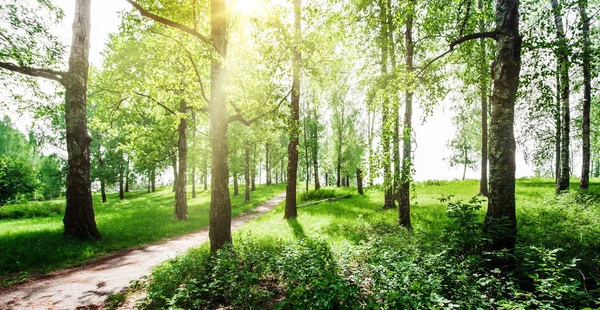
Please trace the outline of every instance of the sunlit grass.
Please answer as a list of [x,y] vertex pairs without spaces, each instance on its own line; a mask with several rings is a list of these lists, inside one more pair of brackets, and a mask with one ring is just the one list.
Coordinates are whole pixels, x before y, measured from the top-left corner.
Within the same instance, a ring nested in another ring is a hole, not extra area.
[[[155,193],[138,192],[126,193],[126,199],[120,202],[117,193],[109,194],[107,203],[101,204],[99,195],[93,196],[97,225],[103,237],[100,241],[81,241],[63,237],[62,214],[49,217],[12,220],[0,220],[0,277],[6,285],[15,279],[15,273],[44,273],[68,266],[80,264],[90,259],[102,256],[115,251],[148,244],[167,238],[173,237],[196,231],[209,225],[210,191],[199,191],[196,198],[191,198],[191,191],[188,190],[189,219],[185,221],[174,221],[174,200],[171,186],[158,189]],[[246,204],[242,192],[237,196],[232,196],[232,212],[234,217],[285,191],[285,184],[279,184],[270,186],[258,185],[257,190],[251,193],[251,201]]]

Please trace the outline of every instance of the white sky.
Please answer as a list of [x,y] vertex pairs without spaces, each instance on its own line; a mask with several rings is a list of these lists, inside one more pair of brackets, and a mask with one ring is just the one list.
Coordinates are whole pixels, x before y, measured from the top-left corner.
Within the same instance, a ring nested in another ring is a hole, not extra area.
[[[422,110],[417,106],[414,117],[414,124],[418,147],[415,153],[416,180],[439,179],[457,179],[462,177],[462,167],[451,168],[443,158],[451,156],[446,147],[447,141],[453,137],[455,130],[451,122],[451,114],[448,108],[438,107],[433,115],[428,118],[426,124],[420,124]],[[96,66],[100,66],[102,61],[101,53],[108,39],[109,34],[117,31],[120,23],[120,18],[118,12],[129,9],[130,5],[124,0],[92,0],[92,17],[90,62]],[[53,0],[55,4],[64,10],[65,17],[57,32],[63,39],[65,43],[70,45],[71,31],[71,26],[75,4],[75,0]],[[522,153],[517,152],[517,177],[529,176],[533,175],[532,168],[525,163]],[[22,131],[27,131],[26,124],[30,123],[30,117],[25,116],[19,117],[13,112],[7,112]],[[475,179],[479,177],[480,171],[467,170],[467,178]]]

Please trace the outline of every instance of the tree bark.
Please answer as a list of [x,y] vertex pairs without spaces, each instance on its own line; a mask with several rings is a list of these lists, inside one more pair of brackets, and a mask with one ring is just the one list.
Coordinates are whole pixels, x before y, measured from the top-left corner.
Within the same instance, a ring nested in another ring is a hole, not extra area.
[[358,193],[361,195],[365,194],[364,193],[363,188],[363,179],[362,170],[359,168],[357,168],[356,171],[357,189]]
[[178,177],[177,161],[177,157],[174,155],[171,156],[171,157],[173,173],[173,177],[174,177],[173,181],[172,192],[174,192],[176,196],[177,181]]
[[226,62],[227,40],[226,35],[228,14],[225,0],[211,0],[210,10],[211,14],[211,39],[216,52],[211,61],[211,99],[209,105],[209,110],[211,129],[212,163],[211,168],[211,198],[209,234],[211,246],[211,252],[215,252],[226,244],[232,242],[231,233],[231,206],[228,183],[229,172],[227,161],[228,153],[227,130],[228,125],[227,118],[227,109],[225,88],[226,78]]
[[77,0],[76,3],[71,50],[69,61],[69,69],[65,83],[65,114],[68,161],[66,200],[66,207],[64,219],[64,235],[81,238],[102,239],[96,225],[92,200],[90,173],[90,146],[91,138],[88,134],[86,120],[86,102],[87,82],[89,66],[90,26],[90,0]]
[[305,166],[306,175],[305,186],[305,190],[308,191],[309,190],[310,174],[310,169],[309,150],[308,133],[307,116],[308,112],[305,112],[305,115],[303,120],[304,126],[304,140],[305,156],[305,160],[306,168]]
[[[176,220],[188,220],[187,187],[187,155],[188,151],[187,142],[187,117],[181,117],[179,121],[178,156],[179,160],[178,167],[179,169],[176,181],[175,210],[175,216]],[[186,103],[184,100],[180,100],[180,105],[179,112],[184,116],[186,112]]]
[[266,151],[265,157],[265,161],[266,179],[266,184],[267,186],[271,185],[271,169],[269,161],[269,144],[267,141],[265,144],[265,153]]
[[583,78],[583,89],[584,95],[583,99],[582,126],[582,170],[580,184],[580,189],[587,189],[589,185],[590,167],[590,120],[591,98],[591,45],[589,32],[590,26],[590,20],[587,15],[587,0],[579,0],[578,4],[582,22],[582,27],[583,51],[582,56]]
[[104,177],[100,179],[101,191],[102,203],[106,203],[107,199],[105,185]]
[[191,178],[192,192],[192,198],[196,198],[197,194],[196,193],[196,170],[195,166],[193,166],[191,171],[191,175],[190,180]]
[[[298,148],[299,114],[300,88],[301,62],[301,52],[297,42],[293,48],[293,75],[291,101],[291,106],[292,118],[290,134],[290,141],[288,147],[288,165],[285,210],[284,218],[293,218],[297,217],[296,189],[297,185],[298,153],[297,146]],[[301,37],[301,10],[302,0],[294,0],[294,20],[295,36],[298,41]]]
[[154,192],[155,192],[156,188],[156,167],[153,167],[152,171],[151,172],[151,191]]
[[[485,42],[485,38],[480,38],[480,64],[481,68],[479,73],[480,77],[480,91],[481,113],[481,171],[479,189],[479,194],[483,196],[488,196],[488,126],[487,122],[488,112],[488,104],[487,100],[488,96],[488,77],[489,71],[487,59],[487,54]],[[484,19],[482,16],[479,21],[479,32],[486,32]],[[483,0],[479,0],[478,3],[479,11],[483,14],[484,7],[483,6]]]
[[257,150],[255,143],[253,146],[253,158],[251,170],[251,191],[256,191],[256,162],[257,164],[256,157]]
[[130,170],[129,168],[130,164],[130,160],[128,157],[126,162],[125,177],[125,192],[129,192]]
[[[398,217],[399,225],[408,229],[412,229],[410,214],[410,187],[412,163],[411,153],[412,149],[411,141],[412,135],[412,114],[413,94],[412,87],[408,87],[405,96],[405,106],[403,136],[403,154],[401,184],[399,195],[399,212]],[[414,67],[413,61],[414,55],[413,28],[415,1],[410,0],[409,3],[411,13],[407,13],[406,22],[405,42],[406,50],[406,67],[409,75],[413,75]]]
[[567,47],[567,43],[563,27],[561,13],[557,0],[551,0],[552,9],[556,30],[556,34],[559,41],[557,56],[560,66],[560,76],[562,115],[561,150],[561,168],[559,180],[557,187],[557,192],[567,191],[569,189],[570,177],[570,145],[570,109],[569,98],[570,94],[569,67],[569,63]]
[[250,151],[249,144],[246,140],[245,147],[245,169],[244,173],[245,183],[245,191],[244,200],[247,204],[250,200]]
[[124,167],[122,158],[120,159],[119,168],[119,199],[122,200],[124,199]]
[[238,176],[237,170],[234,170],[233,176],[233,180],[234,190],[233,196],[235,196],[239,195],[239,191]]
[[558,187],[561,172],[560,168],[561,162],[561,132],[562,128],[561,123],[561,104],[560,95],[561,91],[560,80],[560,65],[557,60],[556,77],[556,99],[555,122],[556,126],[555,137],[555,182]]
[[492,71],[493,83],[493,92],[490,100],[492,111],[490,125],[490,185],[489,200],[484,229],[490,236],[489,250],[514,249],[516,236],[515,187],[515,153],[514,122],[514,109],[519,80],[521,57],[521,37],[519,33],[519,0],[497,0],[495,13],[497,40],[497,52]]

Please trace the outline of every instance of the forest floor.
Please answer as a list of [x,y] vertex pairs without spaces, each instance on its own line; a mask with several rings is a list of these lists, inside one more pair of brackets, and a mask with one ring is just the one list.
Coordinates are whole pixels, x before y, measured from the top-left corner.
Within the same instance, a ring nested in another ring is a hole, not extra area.
[[[208,241],[208,229],[204,229],[198,232],[160,242],[101,259],[83,266],[66,269],[48,276],[6,289],[0,292],[0,309],[93,309],[101,307],[107,296],[118,294],[128,288],[135,281],[150,274],[154,266],[166,260],[171,259],[185,252],[190,248]],[[259,217],[272,209],[285,199],[285,194],[282,194],[232,219],[232,230],[236,230],[249,221]]]

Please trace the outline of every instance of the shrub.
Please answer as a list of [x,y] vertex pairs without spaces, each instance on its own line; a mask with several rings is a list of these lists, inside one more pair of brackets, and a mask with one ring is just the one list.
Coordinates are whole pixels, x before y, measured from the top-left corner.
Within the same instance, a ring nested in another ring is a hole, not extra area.
[[30,164],[22,160],[2,155],[0,158],[0,205],[2,205],[13,200],[21,195],[29,195],[34,192],[36,184],[36,180],[34,172]]
[[25,218],[44,217],[48,217],[63,213],[65,207],[64,202],[60,201],[54,201],[50,202],[29,202],[22,204],[6,205],[0,208],[0,219],[16,219]]
[[300,201],[318,200],[336,197],[336,193],[334,190],[318,189],[320,190],[306,191],[302,192],[299,197]]

